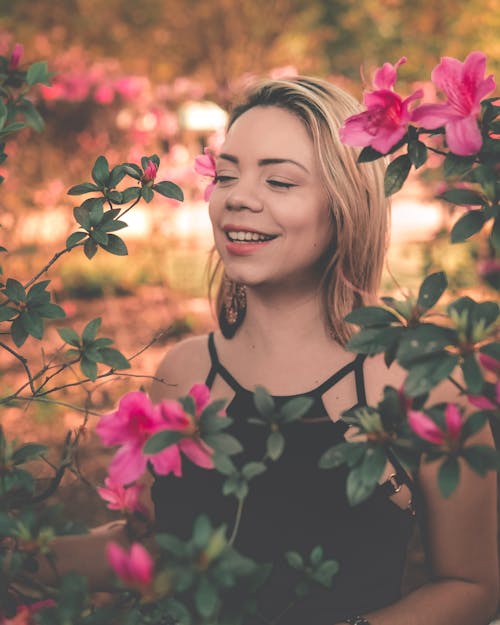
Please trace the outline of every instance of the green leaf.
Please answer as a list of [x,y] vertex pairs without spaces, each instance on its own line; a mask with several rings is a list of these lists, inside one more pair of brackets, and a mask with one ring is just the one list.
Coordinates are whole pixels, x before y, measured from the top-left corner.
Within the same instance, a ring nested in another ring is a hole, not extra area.
[[62,319],[66,317],[66,314],[63,308],[55,304],[50,303],[46,303],[37,307],[37,311],[41,317],[49,319]]
[[28,333],[19,317],[13,321],[10,331],[11,335],[13,341],[17,347],[21,347],[24,343],[28,337]]
[[128,255],[128,251],[126,245],[123,240],[119,237],[112,234],[108,234],[108,241],[106,245],[101,245],[101,247],[111,254],[122,256]]
[[24,463],[30,460],[37,458],[41,455],[47,452],[48,448],[44,445],[36,443],[27,443],[19,448],[15,450],[12,456],[12,461],[14,465],[19,465]]
[[444,162],[444,173],[446,178],[456,176],[461,177],[469,171],[472,167],[474,163],[474,157],[462,157],[454,154],[450,152],[446,156]]
[[113,348],[105,347],[99,349],[101,356],[101,362],[115,369],[120,370],[127,369],[131,367],[130,363],[126,357],[122,355],[119,351]]
[[365,146],[361,151],[357,159],[359,163],[371,162],[379,159],[383,157],[384,155],[376,150],[370,146]]
[[249,480],[265,472],[266,470],[266,465],[261,462],[249,462],[243,466],[242,470],[242,474],[245,479]]
[[378,328],[366,328],[354,334],[349,340],[347,344],[347,349],[356,353],[361,353],[370,355],[383,352],[394,346],[404,334],[405,328],[397,327],[387,327],[382,329]]
[[40,83],[45,85],[50,86],[50,75],[48,69],[48,65],[46,61],[40,61],[32,64],[28,69],[26,76],[26,84],[30,87],[37,83]]
[[441,271],[427,276],[420,287],[417,301],[417,305],[421,308],[427,310],[433,307],[441,297],[448,285],[447,278],[445,272]]
[[363,327],[375,327],[386,326],[396,322],[400,323],[399,318],[391,312],[383,308],[376,306],[364,306],[355,309],[348,314],[344,319],[348,322]]
[[319,468],[328,469],[336,468],[345,463],[349,452],[348,448],[351,444],[347,442],[343,442],[333,446],[328,449],[320,456],[318,464]]
[[6,296],[12,301],[16,303],[26,302],[26,292],[22,284],[18,281],[12,278],[8,278],[6,282],[5,287],[3,290]]
[[214,464],[215,469],[220,473],[227,476],[231,475],[236,473],[236,468],[230,457],[225,454],[218,453],[214,453],[212,457]]
[[123,165],[118,165],[113,168],[110,173],[109,179],[109,183],[108,185],[110,189],[114,189],[124,178],[127,172]]
[[314,403],[314,398],[304,396],[302,397],[298,397],[287,401],[282,407],[279,412],[280,417],[279,421],[286,423],[298,420],[305,416],[313,405]]
[[155,537],[157,544],[163,549],[177,557],[183,557],[186,553],[186,547],[184,543],[177,536],[169,534],[163,533],[158,533]]
[[314,566],[318,566],[322,560],[323,558],[323,549],[320,545],[316,545],[312,550],[310,554],[310,563]]
[[97,363],[83,356],[80,362],[80,366],[82,373],[94,382],[97,377]]
[[125,203],[133,201],[137,199],[140,195],[141,190],[140,187],[129,187],[122,192],[122,199],[123,203]]
[[407,369],[416,364],[425,358],[432,354],[441,353],[445,347],[457,345],[459,339],[457,333],[453,329],[430,324],[423,323],[417,327],[408,329],[400,342],[396,355],[396,358],[400,365]]
[[387,463],[387,457],[383,448],[379,446],[375,447],[368,447],[365,454],[363,462],[361,466],[361,474],[365,483],[375,485],[379,480],[381,478]]
[[18,109],[23,115],[27,124],[37,132],[42,132],[45,126],[43,118],[30,100],[23,98],[20,105],[19,105]]
[[491,447],[486,445],[472,445],[465,447],[462,451],[462,455],[469,465],[472,470],[482,476],[486,475],[488,471],[492,470],[496,471],[500,471],[500,455],[498,451]]
[[239,441],[233,436],[222,432],[222,433],[213,434],[205,436],[204,439],[205,443],[216,452],[228,455],[234,455],[240,453],[243,449]]
[[483,345],[479,350],[480,352],[493,358],[500,361],[500,342],[493,342]]
[[87,323],[82,334],[83,344],[92,342],[95,338],[97,332],[100,327],[102,319],[99,317],[94,319]]
[[1,306],[0,309],[0,322],[12,319],[12,317],[13,317],[18,314],[18,310],[12,307],[6,306]]
[[96,228],[90,232],[90,237],[98,244],[105,249],[107,244],[108,244],[108,235],[104,232],[103,232],[99,229]]
[[137,180],[140,180],[143,174],[142,170],[139,167],[139,166],[134,163],[125,163],[124,165],[123,163],[123,168],[127,175]]
[[216,588],[214,587],[206,577],[202,577],[200,580],[194,596],[196,608],[201,616],[207,618],[211,617],[215,612],[219,602]]
[[408,144],[408,155],[411,162],[415,167],[417,169],[423,165],[427,160],[427,148],[425,144],[418,140],[416,141],[410,141]]
[[438,473],[438,486],[443,497],[448,498],[454,491],[458,485],[460,472],[460,467],[457,458],[451,456],[446,458],[440,466]]
[[154,193],[151,187],[145,186],[143,186],[141,190],[141,195],[144,200],[146,203],[150,203],[154,197]]
[[26,127],[26,124],[22,122],[14,122],[3,128],[0,132],[0,136],[4,137],[5,136],[23,129]]
[[82,226],[87,231],[91,229],[92,223],[91,225],[90,214],[89,209],[83,206],[73,208],[73,213],[74,217],[78,224]]
[[275,413],[275,405],[274,400],[267,390],[262,386],[258,385],[260,386],[256,386],[253,396],[253,401],[259,413],[260,414],[268,419],[270,419]]
[[404,386],[405,393],[411,397],[422,395],[426,393],[436,386],[450,374],[458,363],[458,355],[448,353],[444,351],[432,355],[428,358],[411,367],[408,376],[405,381]]
[[58,328],[57,331],[63,341],[75,347],[80,347],[80,340],[79,336],[76,331],[71,328]]
[[397,192],[402,186],[406,180],[410,171],[412,163],[409,157],[405,154],[398,157],[391,162],[387,168],[384,179],[384,186],[385,196],[388,197]]
[[193,529],[193,541],[196,546],[201,549],[206,546],[212,533],[213,529],[209,519],[205,514],[201,514],[196,518]]
[[109,169],[109,165],[107,159],[101,155],[96,160],[94,166],[92,170],[92,177],[96,184],[101,188],[107,185],[110,174]]
[[367,499],[371,495],[375,488],[376,484],[364,482],[362,466],[354,468],[349,472],[346,483],[346,491],[348,500],[351,506],[356,505]]
[[87,581],[85,577],[75,572],[69,572],[62,577],[58,599],[58,609],[61,624],[69,625],[78,621],[87,601]]
[[438,196],[438,199],[443,199],[453,204],[467,206],[476,205],[481,206],[484,202],[484,198],[478,193],[469,189],[449,189]]
[[300,570],[304,568],[304,564],[302,556],[298,553],[294,551],[289,551],[285,553],[286,560],[289,566],[297,570]]
[[492,229],[489,237],[492,244],[496,250],[500,252],[500,217],[496,217],[494,221]]
[[35,338],[39,340],[43,337],[43,321],[39,314],[35,311],[26,309],[20,314],[19,319],[23,325],[27,333]]
[[66,242],[66,246],[69,250],[70,249],[74,247],[89,235],[87,234],[89,233],[85,232],[78,231],[73,233],[67,238]]
[[453,226],[450,235],[452,243],[463,242],[481,230],[485,222],[485,216],[483,210],[470,210],[459,218]]
[[333,580],[334,575],[338,573],[339,568],[339,564],[334,560],[329,560],[322,563],[316,571],[314,572],[313,577],[316,581],[327,588],[331,588]]
[[282,454],[284,450],[285,444],[285,440],[283,436],[280,432],[272,432],[267,439],[266,445],[267,453],[271,460],[276,461]]
[[184,195],[182,190],[179,186],[172,182],[167,181],[163,181],[153,185],[153,190],[168,198],[174,199],[182,202],[184,199]]
[[67,192],[68,195],[80,195],[88,193],[92,193],[98,191],[99,191],[99,187],[91,183],[83,183],[71,187]]
[[466,355],[461,365],[465,383],[469,393],[475,395],[480,393],[483,387],[484,381],[480,367],[476,359],[475,354],[471,353]]

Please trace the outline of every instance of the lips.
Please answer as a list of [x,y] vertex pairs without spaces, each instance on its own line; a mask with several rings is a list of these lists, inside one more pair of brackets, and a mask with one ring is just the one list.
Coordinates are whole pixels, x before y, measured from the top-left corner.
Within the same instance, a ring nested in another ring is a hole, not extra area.
[[226,235],[227,241],[225,246],[228,253],[238,256],[247,256],[261,249],[266,246],[279,235],[265,233],[246,227],[230,224],[228,224],[222,228]]

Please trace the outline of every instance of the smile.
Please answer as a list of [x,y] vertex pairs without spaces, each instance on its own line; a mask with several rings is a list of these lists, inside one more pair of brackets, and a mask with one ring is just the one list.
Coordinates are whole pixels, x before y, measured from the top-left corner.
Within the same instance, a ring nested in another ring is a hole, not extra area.
[[277,237],[274,235],[268,235],[256,232],[230,230],[226,232],[227,238],[232,242],[238,242],[249,243],[269,241]]

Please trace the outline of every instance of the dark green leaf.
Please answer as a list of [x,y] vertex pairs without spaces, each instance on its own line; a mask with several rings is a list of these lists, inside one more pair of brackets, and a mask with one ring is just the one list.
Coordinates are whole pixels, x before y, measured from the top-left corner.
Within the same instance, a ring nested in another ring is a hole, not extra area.
[[141,197],[143,198],[146,203],[150,203],[154,197],[154,193],[151,187],[145,186],[143,186],[141,190]]
[[384,182],[384,190],[387,198],[397,192],[402,186],[406,180],[410,171],[412,163],[408,155],[400,155],[389,164],[385,173]]
[[95,338],[97,332],[100,327],[102,321],[100,317],[94,319],[87,323],[82,334],[82,337],[84,344],[87,343],[92,342]]
[[20,105],[19,105],[18,109],[23,115],[27,124],[37,132],[42,132],[45,126],[43,118],[30,100],[23,98]]
[[444,171],[445,177],[449,177],[456,176],[460,177],[467,173],[471,169],[474,162],[474,157],[463,157],[456,155],[452,153],[448,153],[445,158],[444,163]]
[[263,386],[256,386],[255,391],[253,395],[253,400],[256,407],[259,413],[263,416],[269,419],[274,415],[275,411],[275,404],[273,398]]
[[484,198],[478,193],[469,189],[449,189],[438,196],[439,199],[443,199],[453,204],[466,206],[475,205],[481,206],[484,202]]
[[127,369],[131,367],[130,363],[117,349],[106,347],[104,347],[99,349],[101,356],[101,362],[117,370]]
[[215,469],[220,473],[227,476],[236,473],[236,468],[230,457],[224,454],[219,453],[215,453],[212,458],[213,460]]
[[302,556],[298,553],[294,551],[289,551],[285,553],[286,559],[290,567],[291,567],[297,570],[300,570],[304,568],[304,564]]
[[[120,220],[114,220],[100,225],[100,230],[107,233],[117,231],[122,229],[128,226],[129,225],[125,222]],[[108,240],[109,242],[109,238],[108,236]]]
[[183,557],[186,553],[186,546],[177,536],[164,533],[156,534],[155,539],[158,544],[161,548],[178,557]]
[[331,588],[333,580],[334,575],[338,573],[339,567],[337,562],[333,560],[329,560],[322,563],[316,571],[314,572],[313,577],[316,581],[327,588]]
[[490,240],[496,250],[500,252],[500,217],[496,217],[494,221],[492,229],[490,235]]
[[37,311],[40,316],[44,318],[51,319],[62,319],[66,317],[66,314],[63,308],[55,304],[49,303],[45,303],[37,307]]
[[97,158],[92,171],[92,177],[96,184],[101,187],[107,186],[108,180],[110,175],[108,162],[106,158],[102,155]]
[[91,231],[90,236],[95,242],[105,249],[108,243],[108,235],[104,232],[100,231],[100,229],[96,229]]
[[450,237],[452,243],[462,242],[480,231],[485,222],[484,212],[481,210],[470,210],[459,218],[452,228]]
[[80,224],[86,231],[90,230],[91,226],[90,214],[88,208],[82,206],[73,208],[73,213],[74,217],[78,224]]
[[71,345],[75,347],[80,347],[80,339],[78,334],[71,328],[58,328],[57,331],[62,339],[62,340]]
[[168,198],[171,198],[182,202],[184,199],[184,195],[182,189],[177,185],[171,182],[167,181],[163,181],[153,185],[153,190]]
[[60,586],[60,592],[58,596],[58,609],[62,625],[78,622],[80,615],[85,606],[87,599],[87,581],[85,577],[75,572],[70,572],[65,574],[62,578]]
[[488,421],[489,414],[488,411],[480,411],[472,414],[464,421],[461,432],[462,439],[465,440],[479,431],[485,426]]
[[287,401],[280,410],[280,421],[285,422],[290,422],[301,419],[310,409],[315,402],[312,398],[303,396],[305,397],[298,397]]
[[310,561],[311,565],[315,566],[315,567],[319,565],[323,558],[323,549],[320,545],[316,545],[312,550],[310,554]]
[[144,445],[143,450],[144,453],[150,455],[154,455],[175,444],[184,437],[182,432],[164,429],[154,434],[148,439]]
[[43,337],[43,321],[39,314],[35,311],[26,309],[20,314],[19,319],[23,325],[27,333],[35,338],[39,340]]
[[386,326],[396,322],[400,322],[399,318],[391,312],[383,308],[376,306],[365,306],[354,309],[344,318],[348,322],[363,327],[373,327]]
[[18,281],[12,278],[8,278],[5,285],[4,292],[7,297],[13,302],[18,303],[25,302],[27,298],[26,296],[26,292],[22,284]]
[[199,582],[198,586],[195,593],[195,605],[200,615],[205,618],[211,617],[214,613],[218,605],[219,600],[216,588],[214,587],[206,577],[202,577]]
[[205,514],[201,514],[196,518],[193,529],[193,542],[198,548],[202,548],[206,546],[212,533],[213,528],[208,518]]
[[28,337],[28,333],[19,317],[13,321],[10,331],[11,335],[13,341],[17,347],[21,347],[24,343]]
[[356,353],[361,353],[370,355],[383,352],[393,347],[404,334],[405,328],[397,327],[387,327],[382,329],[378,328],[366,328],[354,334],[349,340],[347,344],[347,349]]
[[492,342],[484,345],[479,349],[480,352],[491,357],[492,358],[500,361],[500,342]]
[[141,190],[140,187],[129,187],[122,192],[122,199],[123,203],[131,202],[132,201],[136,200],[140,195]]
[[48,70],[48,65],[46,61],[40,61],[32,64],[28,69],[26,76],[26,82],[28,86],[33,86],[34,84],[39,83],[50,86],[50,74]]
[[368,447],[366,451],[362,465],[361,464],[362,478],[366,484],[376,484],[382,476],[384,470],[387,463],[387,457],[383,448],[379,446],[375,447]]
[[427,160],[427,149],[426,145],[422,142],[417,140],[409,142],[408,147],[408,155],[412,163],[415,167],[417,169],[424,164]]
[[123,166],[124,170],[128,176],[129,176],[137,180],[140,180],[142,176],[143,172],[142,171],[136,164],[132,163],[125,163]]
[[22,464],[30,460],[34,459],[47,452],[47,446],[36,443],[28,443],[15,450],[12,456],[12,461],[14,465]]
[[396,355],[397,360],[403,367],[407,369],[429,355],[442,352],[443,348],[458,344],[458,335],[453,329],[439,326],[432,324],[422,324],[416,327],[408,329],[400,342]]
[[359,163],[370,162],[377,160],[383,157],[384,155],[371,147],[372,146],[365,146],[361,151],[357,159]]
[[446,289],[448,284],[445,272],[439,271],[426,277],[420,287],[417,303],[418,306],[426,310],[432,308],[437,302]]
[[267,451],[267,455],[272,459],[270,460],[276,461],[282,454],[284,450],[285,442],[283,435],[279,432],[272,432],[267,439],[266,445]]
[[462,449],[462,455],[470,466],[470,468],[483,477],[489,470],[500,471],[500,454],[493,448],[486,445],[472,445]]
[[438,474],[438,486],[443,497],[448,498],[454,491],[458,485],[460,472],[460,467],[458,461],[455,457],[447,457],[440,466]]
[[99,191],[99,187],[91,183],[83,183],[74,186],[70,188],[67,192],[68,195],[80,195],[94,192]]
[[243,466],[242,470],[242,474],[245,479],[249,480],[265,472],[266,470],[266,465],[261,462],[249,462]]
[[128,254],[128,251],[126,245],[122,239],[115,235],[109,233],[108,237],[108,241],[106,245],[100,245],[107,251],[115,255],[123,256]]
[[6,306],[1,306],[0,309],[0,322],[12,319],[14,316],[18,314],[18,310],[12,307]]
[[225,433],[210,434],[204,438],[205,443],[216,452],[228,455],[234,455],[240,453],[243,449],[239,441],[234,437]]
[[351,505],[356,505],[367,499],[375,489],[376,484],[372,483],[368,483],[364,481],[362,467],[363,466],[352,468],[348,475],[346,485],[346,491],[348,500]]
[[124,178],[127,172],[123,165],[118,165],[113,168],[110,173],[109,181],[108,185],[110,189],[114,189]]
[[481,392],[484,382],[481,370],[474,354],[467,354],[464,358],[461,366],[466,386],[469,393],[475,395]]
[[342,442],[328,449],[320,456],[318,464],[319,468],[326,469],[336,468],[346,462],[347,457],[349,453],[349,449],[350,443],[346,442]]
[[458,355],[448,353],[444,351],[443,352],[434,354],[421,362],[411,367],[408,376],[405,381],[404,386],[405,393],[411,397],[418,396],[428,392],[449,375],[458,363]]
[[75,246],[88,236],[88,232],[83,232],[80,231],[72,233],[67,239],[66,242],[66,246],[69,250]]

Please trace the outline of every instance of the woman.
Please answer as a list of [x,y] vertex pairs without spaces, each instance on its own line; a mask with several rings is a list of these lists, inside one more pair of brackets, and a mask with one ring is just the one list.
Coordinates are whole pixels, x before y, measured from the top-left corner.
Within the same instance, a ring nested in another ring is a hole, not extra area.
[[[435,465],[425,465],[418,474],[418,488],[424,503],[418,513],[427,530],[432,581],[401,599],[400,584],[407,543],[412,527],[411,501],[415,487],[402,468],[388,461],[382,487],[365,503],[352,509],[345,499],[345,470],[321,471],[316,466],[322,452],[343,438],[347,428],[340,418],[343,411],[358,404],[378,402],[385,384],[400,387],[405,373],[393,366],[389,371],[380,358],[356,358],[344,349],[351,330],[342,318],[353,308],[376,298],[387,241],[388,207],[383,192],[383,171],[380,162],[357,165],[357,152],[341,144],[337,133],[344,119],[360,110],[354,99],[325,81],[307,78],[268,81],[254,88],[230,118],[227,136],[216,162],[216,182],[209,208],[223,275],[217,300],[220,330],[210,335],[187,339],[170,350],[160,366],[152,392],[153,401],[185,395],[193,384],[205,379],[215,398],[228,398],[227,412],[234,420],[232,432],[245,446],[237,464],[260,459],[265,452],[265,434],[247,419],[255,414],[251,392],[258,384],[265,386],[279,405],[291,397],[306,395],[315,400],[306,417],[284,430],[286,444],[282,457],[252,482],[234,545],[243,553],[273,565],[273,574],[258,600],[261,617],[247,623],[394,625],[479,625],[488,621],[497,606],[497,569],[495,479],[492,473],[482,479],[462,465],[459,489],[446,501],[438,493]],[[156,479],[152,492],[159,529],[189,535],[193,519],[201,512],[207,512],[215,523],[234,523],[235,501],[221,494],[221,475],[185,463],[181,480],[171,476]],[[328,557],[338,560],[340,568],[332,589],[318,589],[301,601],[293,602],[294,578],[282,555],[291,548],[307,555],[319,543]],[[434,392],[433,402],[457,400],[452,389],[444,384]],[[477,436],[490,443],[486,429]]]

